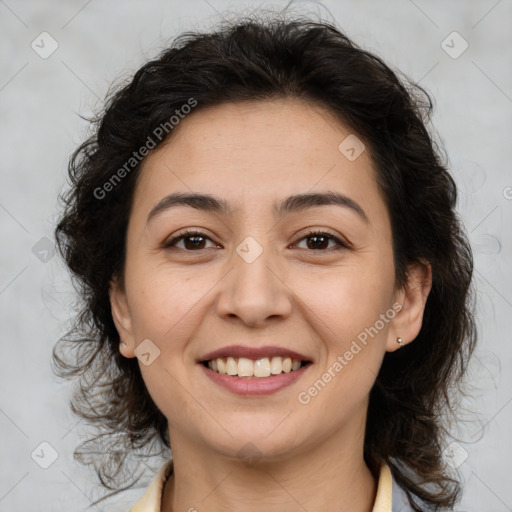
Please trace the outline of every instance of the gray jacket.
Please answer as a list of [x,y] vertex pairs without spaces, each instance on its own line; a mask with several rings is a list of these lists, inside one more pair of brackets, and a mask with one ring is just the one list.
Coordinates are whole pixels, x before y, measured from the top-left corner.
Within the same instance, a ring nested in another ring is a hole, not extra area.
[[[392,476],[392,512],[415,512],[411,505],[404,490],[399,486]],[[423,512],[429,512],[430,509],[420,498],[416,497],[414,499],[416,504],[420,507]]]

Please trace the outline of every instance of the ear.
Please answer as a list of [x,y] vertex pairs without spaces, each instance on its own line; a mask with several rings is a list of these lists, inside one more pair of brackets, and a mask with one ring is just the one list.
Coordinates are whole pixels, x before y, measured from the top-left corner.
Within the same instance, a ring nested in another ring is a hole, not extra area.
[[387,340],[386,351],[392,352],[400,348],[400,344],[397,343],[397,338],[402,338],[404,345],[413,341],[419,333],[422,325],[425,305],[432,286],[432,272],[430,263],[423,259],[419,262],[416,262],[409,265],[407,270],[408,280],[405,286],[395,294],[395,302],[400,304],[402,307],[391,321]]
[[117,329],[121,341],[119,349],[122,355],[128,358],[135,357],[134,351],[136,347],[133,336],[131,317],[124,288],[119,282],[118,277],[113,277],[110,283],[109,290],[109,296],[113,320]]

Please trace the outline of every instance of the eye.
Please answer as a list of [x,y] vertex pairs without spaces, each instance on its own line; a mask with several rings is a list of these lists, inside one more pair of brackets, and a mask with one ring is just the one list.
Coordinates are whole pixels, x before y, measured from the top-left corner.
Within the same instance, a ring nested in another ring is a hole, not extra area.
[[[201,232],[196,230],[187,230],[179,235],[165,242],[163,248],[167,249],[173,247],[177,247],[188,252],[193,252],[205,249],[205,244],[207,240],[212,241],[208,236]],[[313,242],[308,244],[306,249],[310,249],[316,252],[320,252],[330,250],[336,250],[349,249],[349,246],[333,235],[327,232],[310,231],[298,241],[309,240]],[[330,241],[335,243],[334,247],[328,247]],[[178,247],[178,243],[183,241],[184,247]],[[214,244],[215,248],[220,246]]]
[[184,243],[184,247],[177,247],[189,252],[193,252],[196,250],[201,250],[205,249],[204,245],[206,240],[212,240],[203,233],[199,231],[193,230],[187,230],[176,237],[169,240],[164,243],[163,248],[167,248],[174,247],[183,240]]
[[[330,250],[338,250],[349,249],[349,246],[338,238],[327,232],[323,232],[311,231],[308,233],[299,240],[299,242],[306,240],[307,247],[305,248],[320,252]],[[334,242],[336,246],[328,248],[328,245],[330,241]],[[310,243],[307,242],[309,240],[313,241]]]

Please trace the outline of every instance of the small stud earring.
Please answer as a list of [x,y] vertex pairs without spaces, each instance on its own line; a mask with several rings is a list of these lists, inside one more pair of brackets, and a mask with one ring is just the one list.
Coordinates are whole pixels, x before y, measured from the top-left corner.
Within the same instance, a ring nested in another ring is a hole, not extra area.
[[128,346],[127,345],[126,343],[122,342],[119,344],[124,347]]
[[396,340],[399,345],[400,345],[399,348],[402,348],[403,346],[403,339],[401,337],[397,337],[397,339]]

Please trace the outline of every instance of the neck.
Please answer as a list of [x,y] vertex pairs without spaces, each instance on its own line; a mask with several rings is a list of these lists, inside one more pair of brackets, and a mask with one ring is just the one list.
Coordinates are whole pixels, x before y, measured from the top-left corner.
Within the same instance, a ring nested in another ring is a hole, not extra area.
[[[232,510],[243,512],[258,512],[263,509],[269,512],[295,512],[307,510],[311,512],[319,510],[323,512],[372,512],[377,490],[377,482],[366,465],[362,453],[363,441],[362,434],[337,436],[321,444],[291,455],[287,459],[269,460],[263,457],[250,465],[239,460],[220,456],[215,452],[207,453],[189,440],[172,431],[174,471],[165,485],[162,503],[162,512],[206,510],[213,512]],[[342,443],[343,439],[350,439],[352,444]]]

